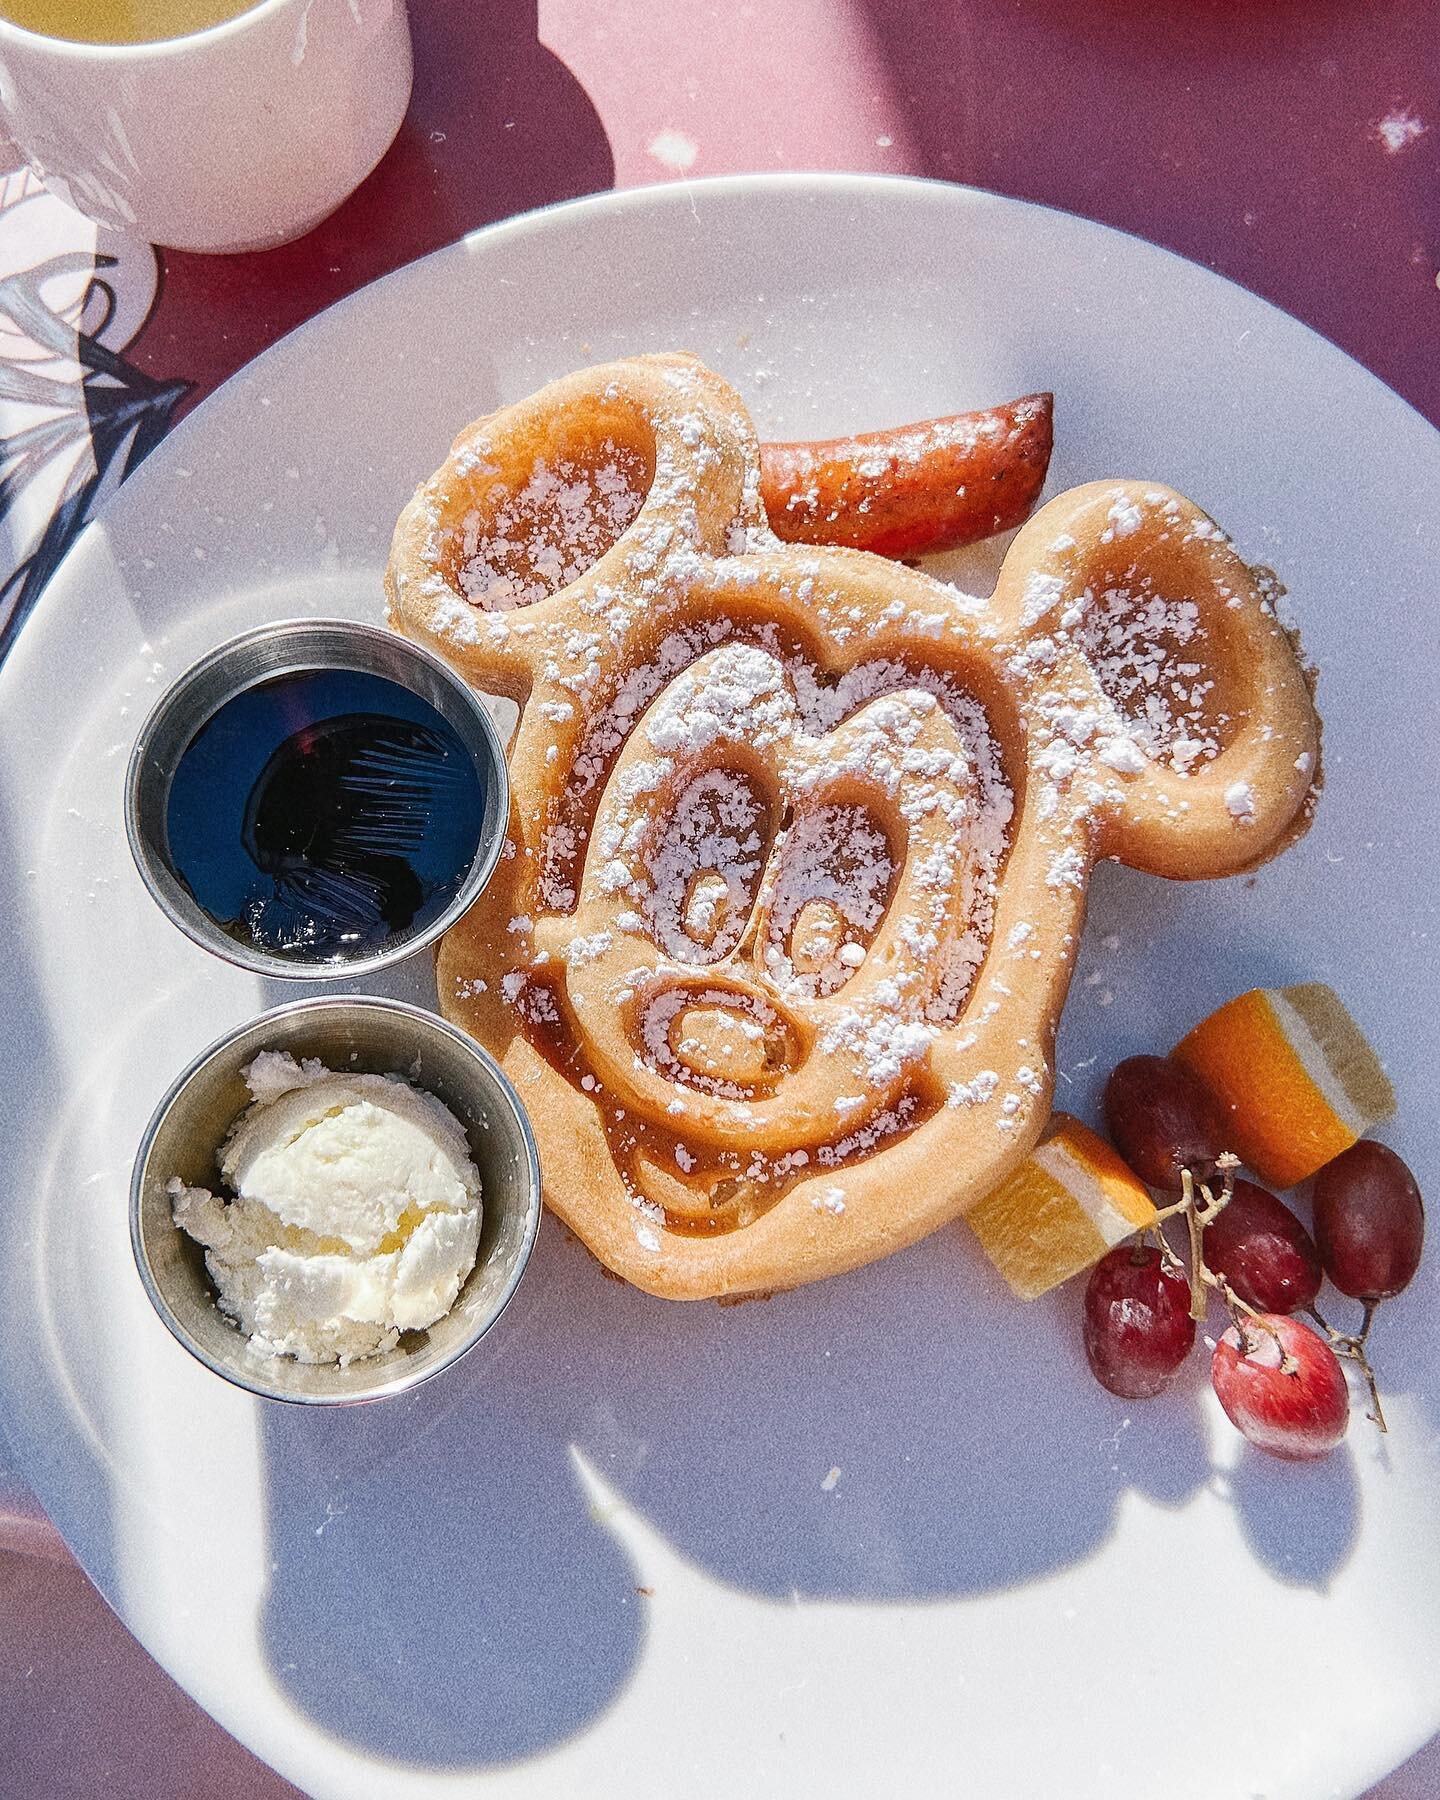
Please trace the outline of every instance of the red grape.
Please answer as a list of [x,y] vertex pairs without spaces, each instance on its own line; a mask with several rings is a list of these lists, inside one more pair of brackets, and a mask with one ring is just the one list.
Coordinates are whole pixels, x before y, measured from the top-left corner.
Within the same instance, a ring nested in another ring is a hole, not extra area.
[[1158,1249],[1129,1243],[1111,1250],[1093,1269],[1086,1289],[1084,1334],[1087,1357],[1097,1379],[1114,1394],[1133,1399],[1154,1397],[1168,1385],[1193,1344],[1196,1324],[1190,1316],[1190,1288],[1183,1278],[1164,1269]]
[[1315,1233],[1325,1271],[1343,1293],[1370,1303],[1399,1293],[1409,1284],[1417,1269],[1423,1245],[1424,1208],[1414,1174],[1397,1154],[1377,1142],[1363,1139],[1326,1165],[1317,1176],[1314,1189]]
[[1261,1312],[1292,1313],[1312,1306],[1322,1282],[1322,1265],[1316,1246],[1302,1222],[1284,1203],[1266,1189],[1244,1180],[1236,1180],[1229,1202],[1205,1231],[1204,1248],[1206,1264],[1223,1278],[1245,1303]]
[[1254,1446],[1290,1461],[1323,1457],[1343,1439],[1349,1418],[1349,1398],[1343,1370],[1332,1348],[1306,1325],[1286,1315],[1266,1314],[1226,1331],[1215,1348],[1211,1370],[1213,1387],[1229,1419]]
[[1121,1155],[1141,1180],[1153,1187],[1177,1193],[1182,1189],[1181,1170],[1187,1167],[1202,1180],[1209,1174],[1216,1156],[1225,1148],[1224,1112],[1208,1089],[1185,1067],[1163,1056],[1135,1056],[1122,1061],[1113,1070],[1105,1088],[1104,1105],[1108,1131]]

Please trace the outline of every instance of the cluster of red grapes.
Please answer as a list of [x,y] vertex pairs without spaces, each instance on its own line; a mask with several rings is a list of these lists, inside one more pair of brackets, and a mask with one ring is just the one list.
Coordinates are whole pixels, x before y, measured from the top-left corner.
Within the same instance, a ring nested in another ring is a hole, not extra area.
[[[1160,1219],[1183,1218],[1191,1240],[1188,1272],[1158,1227],[1110,1251],[1092,1271],[1085,1297],[1085,1344],[1091,1368],[1104,1387],[1125,1398],[1148,1398],[1166,1389],[1190,1351],[1211,1290],[1219,1293],[1233,1320],[1212,1352],[1211,1381],[1225,1413],[1250,1442],[1278,1456],[1297,1460],[1323,1456],[1344,1437],[1350,1402],[1340,1356],[1356,1361],[1369,1384],[1374,1421],[1385,1427],[1366,1347],[1376,1305],[1407,1287],[1420,1261],[1425,1216],[1417,1183],[1403,1159],[1381,1144],[1363,1139],[1321,1169],[1313,1185],[1314,1234],[1275,1193],[1233,1174],[1238,1159],[1224,1153],[1225,1117],[1210,1091],[1189,1070],[1165,1057],[1137,1056],[1116,1065],[1106,1086],[1104,1105],[1109,1136],[1134,1173],[1154,1190],[1179,1198],[1161,1210]],[[1333,1330],[1315,1308],[1326,1275],[1341,1293],[1363,1302],[1363,1322],[1352,1336]],[[1315,1320],[1318,1331],[1294,1316],[1302,1311]]]

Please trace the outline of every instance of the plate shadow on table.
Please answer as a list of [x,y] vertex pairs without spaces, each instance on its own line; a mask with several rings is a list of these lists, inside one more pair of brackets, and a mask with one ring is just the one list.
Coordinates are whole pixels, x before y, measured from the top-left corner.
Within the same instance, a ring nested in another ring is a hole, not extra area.
[[[581,82],[539,38],[538,0],[430,0],[411,10],[415,73],[411,105],[396,139],[377,167],[348,200],[304,237],[276,249],[229,256],[163,251],[163,288],[154,316],[133,353],[141,366],[186,377],[196,383],[188,406],[305,318],[381,276],[498,219],[614,187],[615,161],[601,117]],[[197,331],[196,321],[223,317],[225,333]]]
[[[537,1754],[581,1730],[617,1698],[642,1653],[647,1581],[581,1484],[572,1451],[677,1554],[723,1585],[785,1605],[799,1598],[889,1603],[952,1600],[1017,1586],[1092,1556],[1113,1532],[1118,1501],[1131,1488],[1168,1508],[1216,1481],[1197,1401],[1205,1373],[1154,1411],[1098,1393],[1079,1354],[1073,1290],[1026,1310],[1008,1304],[963,1233],[950,1230],[876,1268],[739,1308],[664,1303],[607,1278],[581,1245],[548,1219],[527,1282],[493,1336],[443,1378],[397,1403],[318,1415],[272,1407],[264,1420],[274,1574],[262,1621],[267,1660],[289,1697],[333,1733],[385,1756],[432,1766],[489,1765]],[[1343,1454],[1297,1488],[1243,1462],[1226,1484],[1248,1544],[1280,1579],[1323,1585],[1347,1557],[1358,1519],[1353,1464]]]

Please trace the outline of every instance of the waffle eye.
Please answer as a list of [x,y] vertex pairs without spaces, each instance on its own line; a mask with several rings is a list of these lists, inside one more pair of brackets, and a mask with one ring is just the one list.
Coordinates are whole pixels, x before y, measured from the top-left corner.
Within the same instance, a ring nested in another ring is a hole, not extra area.
[[897,873],[897,862],[888,835],[865,806],[831,804],[802,813],[786,838],[770,905],[765,951],[766,968],[782,986],[797,985],[801,991],[818,997],[834,992],[861,966],[888,905]]
[[696,776],[682,790],[656,832],[647,854],[650,926],[656,942],[670,957],[692,964],[714,964],[739,944],[751,914],[773,834],[770,803],[760,786],[745,773],[716,768]]
[[682,913],[684,931],[696,944],[708,949],[723,932],[731,912],[730,883],[718,870],[711,869],[697,872],[687,886]]

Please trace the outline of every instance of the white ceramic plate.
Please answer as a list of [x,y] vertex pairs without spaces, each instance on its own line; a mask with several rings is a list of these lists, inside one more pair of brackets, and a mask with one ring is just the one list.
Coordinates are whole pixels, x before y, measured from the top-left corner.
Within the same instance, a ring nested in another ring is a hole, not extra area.
[[1101,1392],[1083,1367],[1074,1287],[1026,1310],[1010,1302],[959,1227],[857,1275],[741,1309],[666,1305],[604,1278],[584,1250],[548,1226],[516,1303],[482,1351],[413,1397],[317,1417],[252,1401],[188,1358],[148,1309],[126,1242],[125,1189],[135,1139],[168,1079],[202,1043],[283,995],[195,949],[150,904],[124,849],[120,784],[136,723],[161,686],[217,640],[274,616],[316,609],[374,619],[392,519],[462,422],[580,363],[639,348],[691,347],[739,384],[764,432],[795,436],[892,423],[1052,386],[1059,397],[1052,488],[1107,474],[1155,476],[1194,496],[1283,577],[1323,677],[1328,787],[1309,839],[1256,879],[1189,888],[1103,870],[1061,1043],[1062,1095],[1083,1112],[1116,1057],[1169,1044],[1192,1019],[1243,986],[1315,976],[1335,982],[1386,1055],[1402,1100],[1392,1138],[1434,1187],[1440,608],[1440,435],[1336,349],[1250,295],[1157,249],[1070,217],[953,188],[873,179],[792,177],[609,195],[491,230],[391,277],[320,317],[233,379],[154,455],[75,548],[0,677],[0,933],[8,998],[0,1041],[4,1413],[26,1474],[84,1564],[144,1644],[231,1731],[315,1795],[734,1796],[742,1794],[1247,1797],[1353,1795],[1440,1727],[1440,1363],[1431,1318],[1440,1250],[1377,1331],[1393,1431],[1384,1444],[1357,1414],[1347,1446],[1319,1467],[1284,1468],[1243,1452],[1209,1395],[1202,1355],[1170,1398],[1129,1406]]

